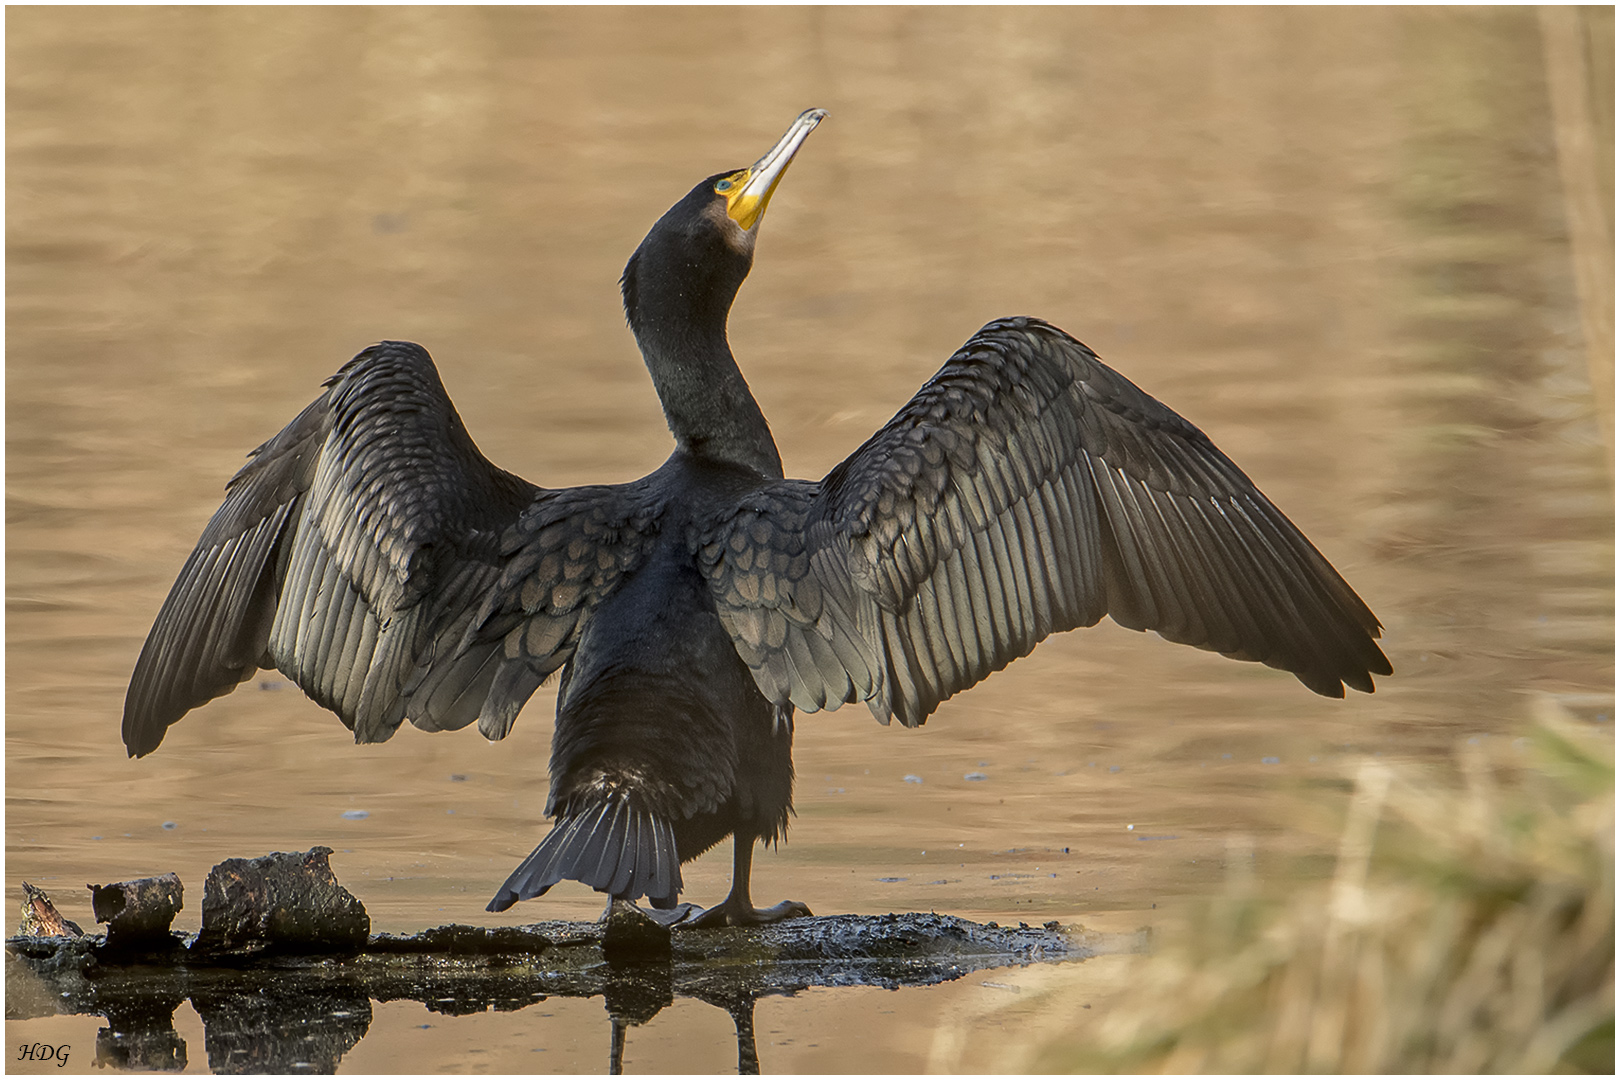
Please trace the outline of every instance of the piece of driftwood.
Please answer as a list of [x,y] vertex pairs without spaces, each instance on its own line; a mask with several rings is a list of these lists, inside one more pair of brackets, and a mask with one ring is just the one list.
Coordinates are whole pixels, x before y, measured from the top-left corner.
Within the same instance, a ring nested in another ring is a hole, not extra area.
[[61,916],[45,892],[23,880],[21,884],[24,896],[20,909],[22,917],[17,934],[24,936],[57,937],[82,937],[84,932],[77,924]]
[[106,948],[112,950],[143,950],[178,947],[178,943],[169,930],[175,916],[183,907],[183,887],[177,875],[171,872],[164,875],[105,885],[89,885],[95,920],[108,926]]
[[330,848],[317,846],[304,853],[274,853],[254,859],[229,859],[215,866],[205,882],[201,930],[190,951],[222,961],[273,955],[309,955],[357,953],[365,947],[371,923],[362,903],[339,884],[329,865]]

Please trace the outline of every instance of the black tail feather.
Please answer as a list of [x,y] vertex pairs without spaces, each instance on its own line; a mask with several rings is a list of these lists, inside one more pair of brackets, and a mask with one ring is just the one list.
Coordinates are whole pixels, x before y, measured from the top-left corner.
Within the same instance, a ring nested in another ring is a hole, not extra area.
[[634,870],[640,858],[639,841],[641,830],[640,819],[631,814],[627,826],[627,834],[624,849],[631,857],[619,859],[617,868],[607,889],[610,895],[620,895],[627,889],[634,875]]
[[680,861],[670,823],[616,794],[599,803],[585,806],[560,818],[537,848],[517,867],[487,906],[490,912],[504,911],[517,902],[542,895],[560,880],[576,880],[612,896],[633,900],[646,894],[656,904],[673,901],[681,889]]

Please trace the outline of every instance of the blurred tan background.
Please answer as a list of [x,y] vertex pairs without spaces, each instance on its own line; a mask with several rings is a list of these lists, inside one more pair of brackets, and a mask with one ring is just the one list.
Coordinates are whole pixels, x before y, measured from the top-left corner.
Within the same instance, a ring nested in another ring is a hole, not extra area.
[[[1360,755],[1430,761],[1467,736],[1511,738],[1534,690],[1594,724],[1613,724],[1612,287],[1612,9],[543,9],[415,8],[14,8],[7,11],[7,896],[26,877],[88,924],[82,884],[177,870],[192,891],[179,926],[195,929],[205,871],[223,858],[323,844],[380,929],[596,915],[598,898],[564,889],[496,918],[481,911],[496,885],[541,836],[552,698],[542,689],[505,743],[412,731],[367,748],[273,672],[186,718],[152,758],[127,761],[117,735],[124,686],[155,610],[243,455],[290,420],[349,355],[385,336],[428,346],[472,434],[490,459],[545,486],[625,480],[656,468],[671,444],[618,303],[617,275],[648,226],[701,176],[752,162],[804,107],[830,109],[775,197],[730,335],[793,475],[819,477],[884,422],[979,324],[1006,313],[1047,317],[1206,430],[1313,539],[1382,618],[1395,674],[1370,698],[1325,702],[1288,677],[1106,626],[1061,637],[941,710],[920,733],[880,729],[857,708],[799,721],[797,820],[787,845],[756,860],[756,899],[800,898],[818,912],[924,910],[1135,928],[1167,897],[1202,894],[1222,880],[1232,835],[1252,836],[1261,873],[1321,844],[1286,821],[1301,792],[1336,784]],[[774,1070],[922,1069],[940,1017],[983,988],[977,983],[878,997],[821,993],[760,1006],[761,1058]],[[460,1068],[473,1044],[499,1069],[598,1068],[600,1011],[577,1001],[544,1022],[552,1053],[532,1054],[533,1018],[488,1016],[418,1032],[419,1006],[379,1006],[373,1034],[345,1058],[346,1069]],[[701,1071],[735,1061],[725,1014],[685,1001],[633,1036],[627,1064]],[[730,873],[723,853],[688,868],[691,899],[718,900]]]

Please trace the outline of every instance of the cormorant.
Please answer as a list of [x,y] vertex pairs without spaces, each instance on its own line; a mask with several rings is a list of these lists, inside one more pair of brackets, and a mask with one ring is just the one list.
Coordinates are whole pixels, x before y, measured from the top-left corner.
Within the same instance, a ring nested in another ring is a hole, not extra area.
[[[1113,370],[1069,334],[1034,317],[997,318],[972,336],[893,418],[820,481],[785,479],[776,444],[726,341],[727,312],[751,265],[758,225],[785,169],[825,112],[809,109],[754,166],[705,178],[657,221],[630,259],[621,280],[625,311],[677,444],[658,470],[632,483],[544,490],[494,466],[478,452],[421,346],[389,340],[364,349],[325,384],[325,391],[238,472],[157,616],[128,688],[122,735],[132,757],[152,752],[179,717],[272,665],[343,720],[359,743],[388,739],[404,719],[428,731],[477,724],[486,739],[502,739],[534,689],[561,669],[547,811],[555,826],[489,903],[496,912],[571,878],[622,900],[645,897],[671,921],[750,923],[808,912],[799,902],[756,910],[748,889],[753,844],[781,837],[791,808],[793,715],[864,701],[879,721],[918,725],[943,701],[1028,653],[1047,635],[1112,618],[1127,627],[1291,672],[1318,695],[1374,690],[1371,674],[1390,674],[1376,617],[1310,542],[1201,431]],[[733,835],[735,876],[728,899],[700,915],[682,905],[680,864]]]

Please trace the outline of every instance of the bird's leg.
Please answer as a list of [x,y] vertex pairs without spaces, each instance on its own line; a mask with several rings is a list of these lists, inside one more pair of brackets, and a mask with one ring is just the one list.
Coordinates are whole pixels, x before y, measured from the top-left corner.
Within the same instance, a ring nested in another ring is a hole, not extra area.
[[733,885],[727,900],[696,915],[685,915],[678,925],[697,927],[732,925],[736,926],[764,924],[813,914],[805,904],[795,901],[783,901],[769,908],[762,909],[752,906],[750,888],[753,836],[734,834],[734,870]]

